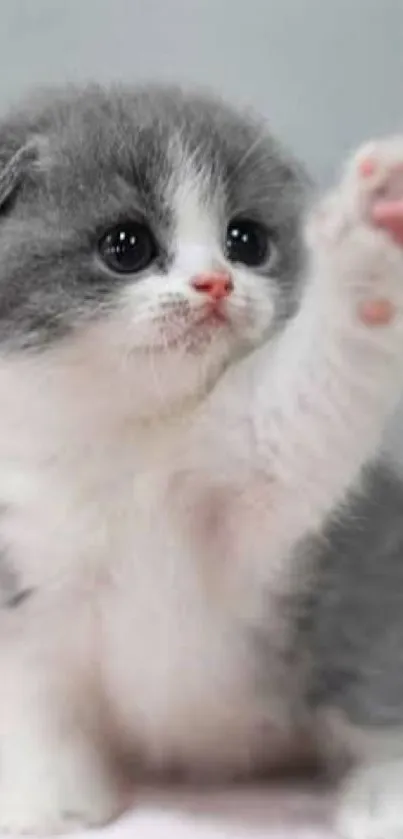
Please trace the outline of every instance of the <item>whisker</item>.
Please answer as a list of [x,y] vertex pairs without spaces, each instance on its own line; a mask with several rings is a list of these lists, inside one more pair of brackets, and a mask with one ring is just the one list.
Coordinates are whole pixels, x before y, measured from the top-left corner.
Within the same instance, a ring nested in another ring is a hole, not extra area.
[[[236,310],[245,309],[245,306],[250,305],[256,306],[257,301],[252,297],[246,295],[241,298],[237,300],[234,299],[231,303],[231,309]],[[272,305],[264,300],[265,301],[259,300],[259,307],[261,311],[271,311]]]

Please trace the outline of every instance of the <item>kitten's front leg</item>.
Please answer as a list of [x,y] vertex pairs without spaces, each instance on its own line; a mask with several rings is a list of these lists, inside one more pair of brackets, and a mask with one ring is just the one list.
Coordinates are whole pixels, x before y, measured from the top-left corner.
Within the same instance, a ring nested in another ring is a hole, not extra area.
[[[40,646],[36,644],[38,627],[34,627],[34,638],[30,637],[28,626],[29,614],[20,614],[26,625],[23,636],[8,631],[7,620],[3,617],[0,644],[0,669],[2,681],[0,695],[0,832],[32,834],[55,834],[103,824],[119,813],[123,808],[121,792],[112,764],[99,742],[102,732],[97,731],[96,715],[84,709],[83,699],[92,703],[75,669],[70,670],[68,662],[61,656],[47,657],[52,644],[53,634],[44,633]],[[10,622],[18,622],[18,616],[10,615]],[[72,627],[65,627],[67,635]]]
[[299,313],[280,338],[274,354],[266,368],[263,351],[253,412],[253,438],[257,466],[264,467],[268,478],[268,511],[272,544],[283,538],[291,543],[322,523],[324,518],[342,499],[348,489],[358,477],[362,466],[378,449],[386,420],[397,402],[403,381],[403,139],[380,142],[362,150],[349,165],[342,183],[319,207],[309,223],[308,241],[311,251],[311,275]]

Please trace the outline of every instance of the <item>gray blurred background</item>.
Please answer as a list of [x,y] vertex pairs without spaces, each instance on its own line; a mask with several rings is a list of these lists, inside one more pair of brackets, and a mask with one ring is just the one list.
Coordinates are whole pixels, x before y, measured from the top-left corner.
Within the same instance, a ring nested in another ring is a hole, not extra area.
[[[65,81],[122,79],[127,80],[164,79],[212,87],[235,102],[253,105],[268,117],[274,130],[307,164],[320,183],[329,181],[344,155],[359,142],[371,136],[403,130],[403,0],[0,0],[0,111],[35,84],[51,84]],[[402,440],[400,448],[403,454],[403,436],[397,423],[393,436]]]
[[153,78],[212,86],[233,100],[254,105],[268,116],[274,128],[307,162],[320,179],[327,179],[344,153],[365,137],[403,128],[403,0],[0,0],[0,109],[32,85],[86,79],[120,79],[133,80]]

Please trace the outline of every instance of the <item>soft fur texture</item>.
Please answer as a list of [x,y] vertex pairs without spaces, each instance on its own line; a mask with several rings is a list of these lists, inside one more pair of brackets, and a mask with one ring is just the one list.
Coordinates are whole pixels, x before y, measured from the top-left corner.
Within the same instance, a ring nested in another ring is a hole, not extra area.
[[[397,401],[403,378],[403,255],[400,243],[370,220],[379,195],[402,197],[403,141],[386,141],[370,151],[378,163],[373,177],[361,177],[356,159],[350,165],[338,190],[311,216],[307,237],[309,253],[307,270],[300,235],[307,180],[297,164],[290,162],[260,123],[208,98],[159,89],[93,88],[40,97],[4,121],[0,129],[0,202],[0,502],[1,506],[0,719],[1,749],[0,827],[20,831],[56,831],[109,820],[121,807],[117,768],[129,762],[136,771],[173,770],[219,776],[296,763],[316,751],[358,762],[342,806],[339,828],[348,839],[394,838],[403,816],[395,794],[403,763],[403,700],[398,660],[403,630],[399,597],[402,491],[393,475],[373,479],[375,496],[360,481],[363,468],[378,450],[385,422]],[[141,275],[116,275],[102,263],[96,246],[101,236],[121,219],[146,219],[158,244],[158,257]],[[271,234],[270,260],[257,270],[229,262],[223,246],[229,219],[241,216],[264,222]],[[208,300],[190,285],[195,275],[226,269],[235,288],[219,307],[220,318],[205,317]],[[393,546],[381,539],[383,516],[369,545],[355,534],[356,520],[378,515],[379,486],[388,494],[387,534],[397,533]],[[395,313],[389,324],[372,329],[359,318],[359,305],[375,296],[389,300]],[[375,822],[370,797],[374,786],[379,794]],[[360,498],[352,508],[347,496],[354,486]],[[367,626],[380,647],[370,646]],[[373,614],[377,596],[382,619]]]

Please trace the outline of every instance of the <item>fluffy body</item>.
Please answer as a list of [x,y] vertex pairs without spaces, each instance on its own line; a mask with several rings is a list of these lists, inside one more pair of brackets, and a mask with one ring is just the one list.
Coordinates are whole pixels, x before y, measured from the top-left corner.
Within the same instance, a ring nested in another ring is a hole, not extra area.
[[[121,807],[117,768],[129,762],[138,771],[167,771],[224,776],[293,764],[315,751],[333,763],[340,755],[356,765],[341,809],[340,830],[347,838],[400,837],[402,811],[395,793],[403,756],[403,691],[399,659],[403,634],[400,601],[403,492],[398,479],[386,472],[362,472],[380,447],[383,428],[401,393],[403,336],[403,250],[398,236],[376,226],[371,215],[379,195],[401,198],[402,140],[375,145],[376,173],[364,177],[355,158],[336,191],[309,216],[306,257],[301,239],[306,180],[296,163],[290,162],[261,125],[208,98],[159,89],[93,89],[56,95],[11,114],[0,130],[2,220],[0,226],[0,484],[3,606],[0,615],[0,739],[1,747],[0,828],[52,832],[109,820]],[[100,262],[96,247],[100,234],[120,219],[146,218],[160,246],[157,262],[141,276],[116,277]],[[271,229],[274,257],[261,271],[228,262],[223,245],[228,219],[238,215],[260,219]],[[206,300],[190,286],[195,274],[229,270],[235,287],[220,309],[220,320],[205,318]],[[379,296],[391,303],[391,321],[375,329],[359,319],[360,304]],[[384,530],[377,493],[383,485],[388,499],[388,534],[397,534],[391,546],[379,536]],[[376,528],[370,544],[356,536],[359,516]],[[378,824],[371,814],[374,777],[382,792]],[[376,771],[380,759],[389,770]]]

